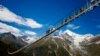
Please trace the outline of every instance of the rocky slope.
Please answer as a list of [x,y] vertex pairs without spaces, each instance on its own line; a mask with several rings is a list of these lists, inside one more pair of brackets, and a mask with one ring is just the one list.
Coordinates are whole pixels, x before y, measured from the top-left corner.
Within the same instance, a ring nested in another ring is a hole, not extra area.
[[[34,44],[33,44],[24,50],[15,54],[11,55],[7,53],[8,51],[8,47],[10,52],[11,50],[11,52],[16,50],[19,48],[15,46],[18,46],[22,44],[18,43],[20,44],[16,44],[17,40],[16,42],[16,37],[13,35],[9,33],[5,33],[5,34],[0,35],[1,36],[0,39],[1,37],[0,42],[0,49],[1,47],[0,52],[0,56],[69,56],[69,54],[65,48],[64,46],[63,48],[63,42],[62,44],[63,41],[61,39],[57,38],[53,38],[50,36],[47,38],[41,40]],[[11,46],[9,49],[9,44],[11,44]]]
[[[11,47],[14,45],[15,46],[15,45],[17,46],[21,45],[20,48],[22,47],[23,45],[19,43],[18,44],[14,44],[17,42],[12,40],[13,38],[15,41],[16,37],[12,37],[13,35],[12,36],[8,34],[8,36],[6,36],[6,37],[10,39],[11,38],[11,39],[10,41],[9,39],[9,44],[12,43],[13,41],[13,45],[11,45],[10,49],[8,45],[8,44],[4,44],[6,43],[3,39],[3,41],[1,40],[0,43],[0,49],[1,47],[0,52],[0,56],[100,56],[100,49],[99,51],[100,47],[100,35],[95,36],[89,35],[91,34],[87,35],[84,35],[84,36],[74,33],[70,31],[68,31],[66,32],[57,38],[53,36],[51,36],[51,35],[46,38],[43,39],[31,45],[20,52],[17,53],[12,55],[7,54],[8,50],[7,52],[8,48],[11,50],[9,51],[14,51],[18,49],[19,49],[18,47],[13,47],[15,48]],[[0,39],[1,39],[4,37],[4,36],[2,37],[1,35]],[[85,37],[83,38],[77,38],[79,37]],[[7,42],[8,40],[8,39],[4,38],[6,39]],[[20,43],[24,43],[23,41]]]
[[[83,35],[77,34],[69,30],[67,30],[62,34],[61,38],[62,37],[64,41],[68,44],[70,50],[69,51],[72,56],[100,56],[100,49],[99,51],[100,47],[100,35],[95,35],[95,36],[91,34],[87,34]],[[69,37],[70,37],[70,38],[69,39]],[[68,49],[67,48],[67,50],[68,50]]]
[[12,55],[8,55],[8,49],[10,51],[14,51],[22,47],[27,44],[27,42],[26,44],[23,40],[22,42],[22,39],[18,38],[9,32],[7,33],[0,34],[0,56],[18,56],[19,54],[22,55],[27,55],[25,53],[21,52],[18,54]]

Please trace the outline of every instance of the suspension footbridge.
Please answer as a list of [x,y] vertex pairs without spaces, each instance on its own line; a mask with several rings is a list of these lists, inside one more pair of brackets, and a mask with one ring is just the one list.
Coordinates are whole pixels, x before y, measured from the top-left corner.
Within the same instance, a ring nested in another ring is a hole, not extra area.
[[86,4],[80,8],[78,9],[80,10],[75,11],[72,15],[67,18],[63,19],[59,25],[59,23],[53,27],[48,29],[45,34],[44,36],[43,36],[35,42],[29,44],[13,52],[9,52],[8,50],[8,54],[15,54],[19,52],[24,50],[26,48],[32,45],[34,45],[34,43],[36,43],[41,40],[47,38],[47,36],[48,36],[58,30],[66,25],[76,19],[80,17],[82,16],[80,15],[83,15],[94,9],[95,7],[99,6],[100,2],[100,0],[90,0],[86,3],[88,4]]

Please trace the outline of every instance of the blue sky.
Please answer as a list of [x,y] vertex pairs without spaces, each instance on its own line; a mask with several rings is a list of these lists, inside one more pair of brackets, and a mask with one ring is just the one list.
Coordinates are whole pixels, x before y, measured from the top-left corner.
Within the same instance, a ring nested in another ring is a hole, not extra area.
[[[14,27],[18,29],[22,32],[26,32],[33,31],[30,33],[34,32],[34,34],[37,33],[39,35],[43,34],[43,32],[45,32],[47,28],[51,26],[49,25],[53,25],[60,20],[61,20],[71,15],[74,10],[79,9],[79,7],[80,7],[85,4],[86,4],[87,0],[0,0],[0,4],[15,14],[21,17],[22,17],[23,21],[26,21],[22,23],[17,23],[20,21],[11,21],[3,20],[3,18],[1,17],[2,19],[0,19],[0,22]],[[63,30],[70,29],[70,30],[80,34],[85,34],[89,33],[96,34],[100,34],[100,7],[96,7],[93,11],[89,12],[88,13],[84,15],[72,22],[68,25],[61,29]],[[28,22],[32,21],[31,20],[27,20],[31,18],[33,21],[31,22],[33,23],[34,20],[37,24],[35,25],[33,25],[32,23],[32,25]],[[2,28],[4,29],[2,26],[0,29]],[[27,24],[22,24],[25,23]],[[27,21],[28,23],[26,23]],[[38,27],[35,27],[36,26]]]

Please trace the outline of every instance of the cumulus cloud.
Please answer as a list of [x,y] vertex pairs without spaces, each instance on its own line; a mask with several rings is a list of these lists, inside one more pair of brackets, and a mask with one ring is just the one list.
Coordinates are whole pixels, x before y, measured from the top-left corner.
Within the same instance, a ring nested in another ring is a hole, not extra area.
[[8,25],[4,23],[1,23],[0,21],[0,33],[10,32],[17,36],[22,34],[20,34],[21,32],[19,29],[12,26]]
[[21,30],[13,26],[5,24],[6,23],[1,23],[0,21],[0,33],[3,33],[10,32],[16,36],[20,36],[27,35],[36,36],[38,34],[34,32],[29,30],[25,30],[24,32],[21,32]]
[[74,30],[80,28],[80,26],[77,26],[73,24],[68,24],[67,27]]
[[0,29],[0,33],[1,33],[10,32],[5,30],[5,29]]
[[29,30],[27,30],[26,29],[25,34],[31,35],[35,35],[38,34],[34,32]]
[[12,12],[7,8],[1,5],[0,6],[0,20],[3,21],[7,22],[14,23],[21,25],[27,26],[33,28],[41,28],[43,25],[30,18],[25,18],[15,14],[15,13]]

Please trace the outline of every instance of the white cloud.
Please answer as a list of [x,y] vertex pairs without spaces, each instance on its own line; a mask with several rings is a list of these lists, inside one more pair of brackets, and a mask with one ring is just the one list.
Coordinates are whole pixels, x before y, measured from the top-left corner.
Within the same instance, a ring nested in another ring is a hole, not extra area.
[[7,30],[8,31],[14,32],[18,32],[19,34],[20,30],[12,26],[5,24],[0,22],[0,28],[3,29]]
[[67,27],[74,30],[80,28],[80,26],[77,26],[73,24],[68,24]]
[[31,35],[35,35],[38,34],[34,32],[29,30],[27,30],[26,29],[25,34]]
[[80,26],[76,26],[71,29],[76,29],[80,28]]
[[42,27],[42,25],[31,19],[26,19],[26,20],[25,24],[30,27],[33,28],[38,28]]
[[25,18],[15,14],[16,13],[11,12],[10,10],[5,7],[1,5],[0,6],[0,20],[3,21],[7,22],[14,23],[21,25],[27,26],[33,28],[41,28],[42,26],[42,24],[40,24],[34,20],[30,18]]
[[18,28],[8,25],[4,23],[1,23],[0,21],[0,33],[10,32],[16,36],[22,36],[26,34],[29,35],[36,36],[38,34],[34,32],[29,30],[25,30],[24,32],[21,32]]
[[72,28],[75,26],[72,24],[68,24],[67,27]]
[[1,23],[0,21],[0,33],[10,32],[17,36],[22,34],[19,33],[21,33],[20,30],[12,26],[8,25],[4,23]]
[[5,29],[0,29],[0,33],[1,33],[10,32],[5,30]]

